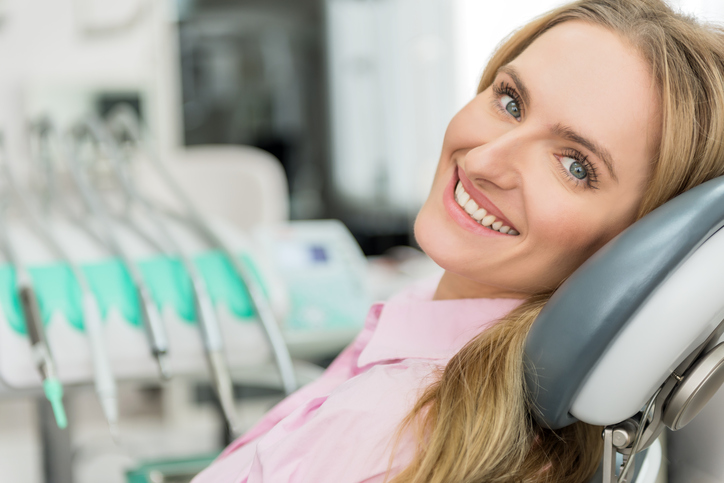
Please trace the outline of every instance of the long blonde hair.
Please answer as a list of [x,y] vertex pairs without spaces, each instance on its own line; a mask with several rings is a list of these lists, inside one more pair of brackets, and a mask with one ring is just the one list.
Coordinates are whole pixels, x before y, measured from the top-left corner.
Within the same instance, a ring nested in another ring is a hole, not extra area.
[[[531,297],[495,325],[475,338],[450,360],[438,380],[425,391],[399,428],[399,436],[411,429],[419,444],[412,461],[391,483],[424,483],[537,482],[580,483],[589,480],[600,462],[602,450],[601,429],[581,422],[555,431],[539,426],[531,416],[531,406],[524,383],[522,354],[528,330],[551,294],[545,293]],[[724,33],[713,26],[702,26],[690,18],[674,12],[661,0],[583,0],[551,11],[515,32],[500,46],[489,62],[480,81],[479,92],[491,85],[499,68],[513,60],[543,33],[562,22],[580,20],[605,27],[627,39],[649,65],[661,99],[661,138],[638,214],[639,218],[684,191],[724,173]]]

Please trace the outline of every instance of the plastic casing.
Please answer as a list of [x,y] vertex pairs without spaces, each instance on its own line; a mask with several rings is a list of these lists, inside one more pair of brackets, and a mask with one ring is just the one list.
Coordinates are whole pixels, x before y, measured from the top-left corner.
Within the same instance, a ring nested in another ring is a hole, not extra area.
[[617,423],[634,415],[686,356],[708,337],[721,320],[724,304],[724,234],[719,232],[724,222],[724,177],[711,180],[678,196],[641,219],[608,243],[571,275],[552,296],[531,327],[525,346],[526,383],[536,409],[534,416],[544,427],[561,428],[579,419],[589,423],[606,425]]
[[578,419],[592,424],[605,425],[616,423],[635,415],[661,384],[694,349],[703,343],[724,317],[724,230],[719,230],[693,253],[670,277],[663,282],[614,340],[593,369],[574,400],[570,412]]

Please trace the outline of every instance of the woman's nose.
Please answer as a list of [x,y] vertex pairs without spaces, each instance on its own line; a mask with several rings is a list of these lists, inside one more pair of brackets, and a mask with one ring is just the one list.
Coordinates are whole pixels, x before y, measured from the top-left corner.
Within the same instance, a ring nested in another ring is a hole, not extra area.
[[520,184],[524,153],[521,147],[522,140],[510,132],[485,142],[467,152],[464,161],[464,172],[473,183],[483,184],[490,183],[501,189],[507,190],[514,189]]

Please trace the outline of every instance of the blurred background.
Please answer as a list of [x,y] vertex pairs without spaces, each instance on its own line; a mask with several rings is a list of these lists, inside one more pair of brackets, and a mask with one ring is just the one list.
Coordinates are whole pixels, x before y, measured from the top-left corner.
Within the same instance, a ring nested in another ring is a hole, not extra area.
[[[90,113],[103,116],[119,103],[130,104],[146,125],[160,158],[172,159],[191,147],[210,145],[251,145],[274,155],[286,176],[290,220],[338,219],[346,226],[367,257],[409,258],[405,247],[415,247],[411,226],[430,186],[447,122],[475,93],[478,79],[495,46],[514,29],[562,2],[549,0],[233,0],[0,0],[0,122],[9,158],[28,159],[27,121],[46,114],[62,126]],[[126,385],[122,404],[124,417],[137,423],[134,455],[115,446],[97,426],[98,414],[92,407],[92,391],[78,387],[69,403],[71,414],[91,422],[77,424],[71,450],[75,482],[124,482],[126,471],[147,459],[219,452],[221,445],[207,389],[201,386]],[[43,469],[43,439],[31,394],[0,394],[0,481],[47,482]],[[676,462],[672,470],[672,481],[724,481],[724,468],[714,455],[724,456],[724,444],[713,435],[697,450],[704,431],[724,432],[724,422],[700,423],[696,433],[678,445],[688,464],[700,479],[676,478]],[[244,385],[237,389],[250,403],[244,408],[249,423],[282,396],[278,392]],[[724,20],[724,3],[720,0],[671,0],[673,5],[712,22]],[[228,198],[229,210],[249,210]]]

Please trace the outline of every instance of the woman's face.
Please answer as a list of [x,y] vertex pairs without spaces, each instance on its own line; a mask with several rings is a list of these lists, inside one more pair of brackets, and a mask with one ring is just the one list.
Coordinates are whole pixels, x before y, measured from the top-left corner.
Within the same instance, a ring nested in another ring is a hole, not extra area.
[[415,235],[422,249],[446,270],[435,298],[520,297],[554,288],[589,256],[635,220],[660,135],[659,97],[646,63],[630,45],[609,30],[579,21],[569,21],[550,29],[531,44],[521,55],[498,71],[494,83],[478,95],[453,118],[448,127],[431,192],[415,222]]

